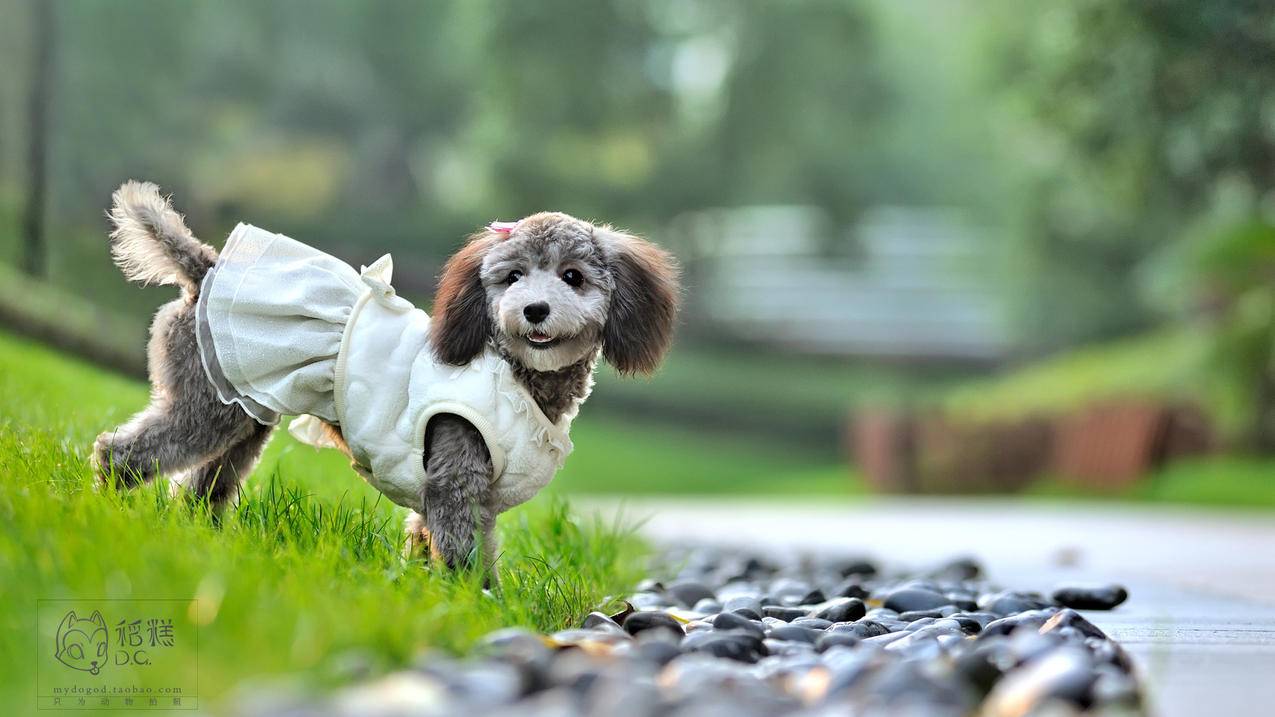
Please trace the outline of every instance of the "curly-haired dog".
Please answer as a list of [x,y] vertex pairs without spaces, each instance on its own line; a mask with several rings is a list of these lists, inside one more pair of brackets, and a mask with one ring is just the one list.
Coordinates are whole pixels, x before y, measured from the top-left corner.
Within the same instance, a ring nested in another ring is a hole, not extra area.
[[344,449],[360,473],[395,502],[413,509],[407,523],[409,545],[427,546],[433,557],[453,567],[474,562],[480,535],[487,566],[495,555],[492,529],[498,513],[529,498],[547,483],[572,448],[566,430],[591,388],[599,353],[624,375],[654,371],[670,344],[678,301],[677,270],[669,254],[643,239],[557,213],[540,213],[511,224],[495,223],[473,235],[443,268],[431,318],[394,294],[389,255],[360,271],[294,240],[246,225],[236,227],[221,254],[196,239],[154,184],[128,182],[113,196],[111,252],[127,279],[180,286],[182,295],[157,311],[148,345],[152,403],[127,423],[98,437],[92,454],[100,479],[131,487],[163,474],[217,506],[234,498],[281,416],[302,415],[291,427],[305,441]]

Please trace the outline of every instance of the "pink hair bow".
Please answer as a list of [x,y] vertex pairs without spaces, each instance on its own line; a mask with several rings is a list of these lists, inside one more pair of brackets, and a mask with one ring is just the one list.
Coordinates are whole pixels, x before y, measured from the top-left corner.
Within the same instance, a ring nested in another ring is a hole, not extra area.
[[494,221],[488,224],[488,229],[489,229],[495,232],[508,234],[512,232],[520,222],[516,221],[511,222],[499,221]]

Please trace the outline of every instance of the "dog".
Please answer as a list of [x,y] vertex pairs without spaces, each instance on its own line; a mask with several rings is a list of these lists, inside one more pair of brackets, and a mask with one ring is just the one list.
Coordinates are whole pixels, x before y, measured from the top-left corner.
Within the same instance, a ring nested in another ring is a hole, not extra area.
[[546,484],[571,448],[565,429],[591,390],[596,362],[602,356],[622,375],[651,374],[670,347],[679,304],[678,266],[670,254],[640,237],[552,211],[480,229],[447,261],[439,279],[432,318],[397,296],[389,282],[392,263],[388,255],[361,272],[304,244],[244,224],[237,228],[221,253],[196,238],[155,184],[128,181],[112,195],[110,252],[127,279],[144,284],[176,285],[181,295],[156,311],[147,352],[152,401],[124,425],[96,437],[91,456],[100,481],[126,489],[162,476],[216,508],[234,501],[282,415],[311,415],[303,440],[342,449],[369,483],[412,511],[406,521],[407,549],[453,568],[495,562],[495,517]]

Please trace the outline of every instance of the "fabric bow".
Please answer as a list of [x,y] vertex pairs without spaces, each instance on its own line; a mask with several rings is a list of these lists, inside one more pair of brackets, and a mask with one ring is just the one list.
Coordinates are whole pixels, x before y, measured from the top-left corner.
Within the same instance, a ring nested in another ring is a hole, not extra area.
[[371,289],[373,298],[380,304],[393,311],[404,312],[413,309],[412,304],[402,297],[398,297],[395,290],[390,283],[392,279],[393,263],[391,254],[385,254],[377,260],[370,266],[361,267],[360,279]]

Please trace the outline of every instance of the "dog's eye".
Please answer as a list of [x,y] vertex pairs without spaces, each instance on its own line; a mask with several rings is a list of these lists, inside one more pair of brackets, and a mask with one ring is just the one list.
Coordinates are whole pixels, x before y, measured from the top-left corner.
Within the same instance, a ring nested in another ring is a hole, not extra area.
[[508,284],[512,284],[517,282],[523,276],[523,272],[519,270],[512,270],[506,277],[504,283]]
[[562,275],[562,280],[570,286],[574,287],[578,287],[582,285],[584,281],[584,278],[581,272],[575,269],[567,269]]

